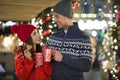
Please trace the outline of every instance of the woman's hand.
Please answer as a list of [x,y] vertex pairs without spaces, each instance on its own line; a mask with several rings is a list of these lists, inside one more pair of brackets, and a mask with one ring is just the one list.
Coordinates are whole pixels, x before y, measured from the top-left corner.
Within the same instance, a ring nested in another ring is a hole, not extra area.
[[25,58],[26,58],[30,60],[32,60],[32,55],[29,50],[24,50],[24,54]]

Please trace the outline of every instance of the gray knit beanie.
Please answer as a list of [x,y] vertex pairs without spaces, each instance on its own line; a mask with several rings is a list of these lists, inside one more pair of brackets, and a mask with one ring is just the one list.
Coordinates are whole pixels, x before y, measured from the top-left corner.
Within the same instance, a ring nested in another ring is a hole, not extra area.
[[73,11],[72,4],[73,0],[63,0],[61,1],[55,5],[53,9],[55,10],[53,11],[64,16],[72,19],[73,17]]

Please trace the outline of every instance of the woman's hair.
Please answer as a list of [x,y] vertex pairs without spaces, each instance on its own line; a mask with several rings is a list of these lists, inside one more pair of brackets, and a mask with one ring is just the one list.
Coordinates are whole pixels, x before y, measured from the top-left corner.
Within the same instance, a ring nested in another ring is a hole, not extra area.
[[116,22],[117,26],[120,26],[120,19]]

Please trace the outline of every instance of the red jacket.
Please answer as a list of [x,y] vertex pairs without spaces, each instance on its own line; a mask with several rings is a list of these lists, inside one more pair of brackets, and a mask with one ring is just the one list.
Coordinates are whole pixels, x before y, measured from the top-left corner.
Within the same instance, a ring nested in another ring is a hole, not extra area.
[[34,67],[34,59],[30,60],[29,60],[25,58],[24,57],[23,53],[19,52],[19,53],[15,55],[15,66],[16,74],[19,80],[49,80],[50,76],[51,78],[52,72],[52,68],[49,62],[45,62],[44,61],[43,66],[39,67]]

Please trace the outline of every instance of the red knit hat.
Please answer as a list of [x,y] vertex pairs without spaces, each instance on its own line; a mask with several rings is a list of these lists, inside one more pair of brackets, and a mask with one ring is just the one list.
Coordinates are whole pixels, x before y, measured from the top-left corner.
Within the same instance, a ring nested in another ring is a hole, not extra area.
[[28,39],[29,39],[31,34],[34,29],[35,29],[37,28],[32,25],[28,24],[21,24],[19,25],[14,25],[11,27],[11,31],[15,33],[16,33],[20,40],[26,43]]
[[120,11],[118,11],[116,16],[118,20],[119,18],[120,20]]

